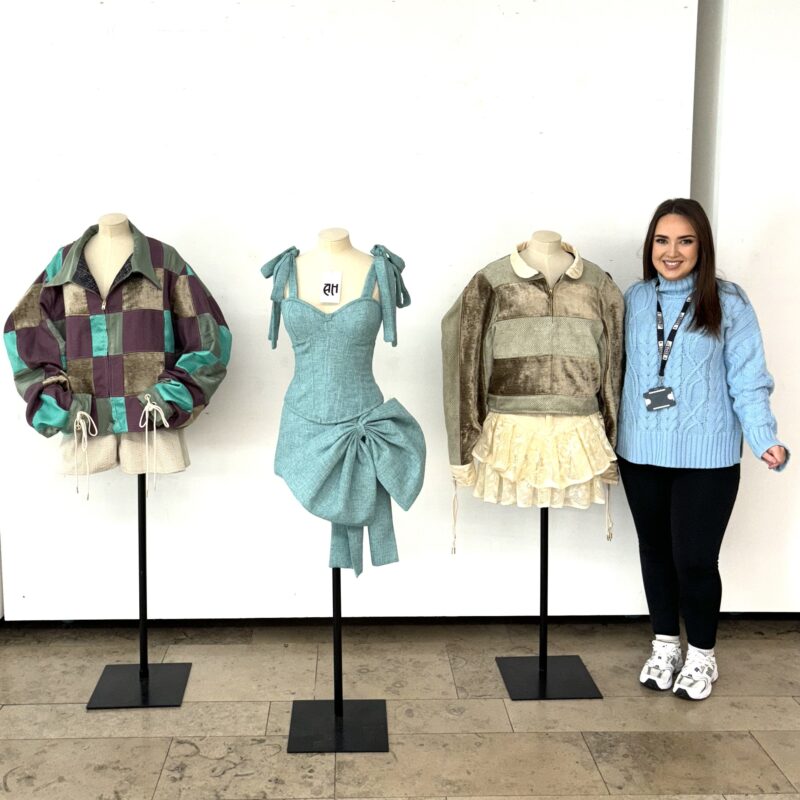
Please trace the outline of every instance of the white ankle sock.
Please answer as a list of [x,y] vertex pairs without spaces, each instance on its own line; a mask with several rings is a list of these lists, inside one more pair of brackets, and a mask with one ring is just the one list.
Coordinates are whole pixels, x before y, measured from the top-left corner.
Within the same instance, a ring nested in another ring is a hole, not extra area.
[[658,641],[676,645],[680,644],[680,637],[676,635],[675,636],[671,635],[655,634],[655,639]]
[[688,647],[689,651],[693,651],[698,652],[706,656],[715,656],[714,648],[707,649],[699,648],[689,644]]

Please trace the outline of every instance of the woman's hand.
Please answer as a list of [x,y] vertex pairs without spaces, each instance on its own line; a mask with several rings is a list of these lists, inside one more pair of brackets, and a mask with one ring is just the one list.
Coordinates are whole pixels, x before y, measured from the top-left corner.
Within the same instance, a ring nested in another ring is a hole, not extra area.
[[769,469],[776,469],[785,463],[786,459],[786,451],[784,447],[779,445],[774,445],[766,450],[760,458],[767,464]]

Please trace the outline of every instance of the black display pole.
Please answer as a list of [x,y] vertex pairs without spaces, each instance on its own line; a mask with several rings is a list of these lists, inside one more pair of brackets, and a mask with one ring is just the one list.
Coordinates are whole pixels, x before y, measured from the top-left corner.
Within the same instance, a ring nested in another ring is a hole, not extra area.
[[87,705],[87,710],[181,706],[192,663],[182,663],[148,664],[148,655],[146,515],[146,498],[147,494],[146,475],[138,474],[138,537],[139,577],[139,646],[140,664],[114,664],[106,666]]
[[293,701],[287,753],[337,752],[388,752],[388,732],[385,700],[343,700],[341,573],[339,568],[332,568],[333,603],[333,652],[334,700],[297,700]]
[[540,606],[539,629],[539,656],[497,657],[496,661],[510,698],[514,700],[582,699],[601,699],[602,695],[579,656],[574,655],[560,656],[548,656],[548,576],[549,546],[549,508],[541,508],[540,513]]

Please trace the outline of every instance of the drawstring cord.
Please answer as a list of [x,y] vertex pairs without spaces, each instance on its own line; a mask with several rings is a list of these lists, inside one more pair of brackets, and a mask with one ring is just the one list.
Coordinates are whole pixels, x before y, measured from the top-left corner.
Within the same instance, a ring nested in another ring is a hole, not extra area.
[[456,555],[456,541],[457,527],[458,505],[458,493],[457,495],[458,484],[455,478],[453,478],[453,489],[452,512],[453,521],[452,526],[452,537],[451,554]]
[[80,448],[83,453],[86,478],[86,499],[89,500],[90,492],[90,473],[88,453],[88,436],[97,436],[98,431],[95,423],[89,414],[84,411],[79,411],[75,418],[73,426],[74,464],[74,471],[76,478],[76,494],[80,494],[79,483],[78,456],[78,436],[81,436]]
[[613,522],[611,512],[611,488],[609,484],[605,484],[606,504],[606,521],[607,541],[611,541],[613,538]]
[[141,414],[139,422],[139,427],[144,429],[145,434],[146,480],[146,496],[149,497],[150,469],[149,426],[150,416],[152,413],[153,455],[153,489],[156,490],[157,486],[157,437],[158,421],[166,428],[170,427],[167,421],[162,408],[156,404],[152,403],[150,394],[146,394],[145,399],[146,403]]

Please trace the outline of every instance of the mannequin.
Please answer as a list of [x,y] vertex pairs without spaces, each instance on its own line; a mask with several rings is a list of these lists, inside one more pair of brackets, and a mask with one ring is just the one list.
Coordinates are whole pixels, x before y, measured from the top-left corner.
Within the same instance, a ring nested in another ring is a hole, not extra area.
[[[382,332],[383,342],[397,344],[396,309],[406,307],[411,302],[402,277],[404,261],[379,243],[367,255],[352,247],[347,231],[339,228],[320,231],[318,245],[309,253],[300,257],[296,247],[288,248],[262,266],[261,274],[272,281],[269,340],[275,348],[282,319],[294,348],[294,374],[285,395],[275,456],[275,469],[309,513],[332,522],[330,567],[352,568],[357,575],[363,569],[363,528],[368,527],[371,562],[376,566],[399,560],[391,514],[391,496],[406,510],[421,490],[425,456],[424,435],[416,422],[395,398],[386,401],[373,376],[374,339]],[[337,272],[339,301],[333,309],[322,301],[323,273]],[[369,295],[376,284],[384,287],[379,303]]]
[[613,448],[616,430],[622,338],[623,294],[600,267],[584,259],[554,231],[542,230],[476,274],[442,320],[442,340],[445,412],[451,472],[457,485],[473,486],[475,497],[502,505],[587,508],[594,503],[605,503],[607,484],[616,483],[616,459]]
[[[348,231],[342,228],[328,228],[319,232],[317,247],[310,251],[298,256],[296,262],[298,289],[298,297],[321,311],[329,313],[361,296],[365,281],[373,260],[371,255],[355,249],[351,243]],[[322,274],[326,272],[341,272],[340,290],[338,303],[321,303]],[[373,296],[378,299],[377,285]]]
[[109,213],[100,217],[98,221],[99,231],[85,244],[84,255],[89,269],[97,284],[101,296],[105,301],[115,278],[127,259],[133,252],[133,236],[129,226],[129,219],[123,213]]
[[574,256],[563,248],[560,234],[553,231],[542,230],[534,232],[527,243],[518,247],[519,254],[530,269],[526,270],[517,260],[512,261],[512,265],[516,274],[523,278],[532,278],[537,272],[544,275],[549,287],[552,288],[574,261]]

